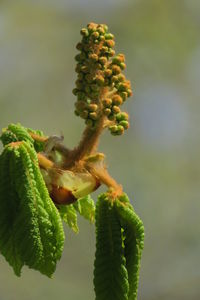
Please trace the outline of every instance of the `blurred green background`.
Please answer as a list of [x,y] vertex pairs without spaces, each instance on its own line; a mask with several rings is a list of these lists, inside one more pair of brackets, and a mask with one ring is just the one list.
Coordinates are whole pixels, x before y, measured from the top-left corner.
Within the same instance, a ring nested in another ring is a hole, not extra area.
[[[80,39],[79,30],[89,22],[106,23],[116,38],[116,50],[126,55],[127,67],[126,73],[134,88],[134,98],[128,101],[124,108],[130,113],[131,127],[125,135],[119,138],[112,137],[107,131],[102,138],[100,147],[106,154],[110,172],[121,183],[133,202],[135,209],[144,221],[146,232],[145,247],[143,255],[138,300],[200,300],[200,235],[199,214],[200,210],[199,191],[200,170],[199,163],[199,143],[200,124],[199,120],[200,52],[200,0],[170,0],[166,1],[154,0],[101,0],[97,1],[87,0],[20,0],[16,1],[0,0],[0,128],[5,127],[11,122],[20,122],[25,126],[43,130],[47,134],[64,134],[66,146],[72,147],[77,144],[83,129],[83,121],[73,115],[75,97],[71,93],[76,78],[74,57],[76,53],[75,46]],[[53,299],[84,300],[93,300],[94,296],[92,279],[95,246],[94,227],[80,219],[80,233],[76,235],[66,229],[66,240],[64,252],[53,279],[48,279],[35,271],[24,268],[21,278],[16,277],[1,255],[0,259],[0,300],[34,299],[49,300]]]

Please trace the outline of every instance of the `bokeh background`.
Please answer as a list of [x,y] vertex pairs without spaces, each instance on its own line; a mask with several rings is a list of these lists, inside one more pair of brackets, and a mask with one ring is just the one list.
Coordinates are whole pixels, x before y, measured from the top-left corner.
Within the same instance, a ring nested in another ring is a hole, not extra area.
[[[72,147],[77,144],[83,129],[83,121],[73,115],[75,97],[71,93],[76,78],[74,57],[77,52],[74,47],[80,39],[79,30],[89,22],[106,23],[116,38],[116,50],[125,54],[128,67],[126,73],[134,88],[134,97],[127,102],[125,109],[130,113],[131,127],[124,136],[117,138],[105,133],[101,141],[100,147],[106,154],[110,172],[121,183],[133,202],[135,209],[144,221],[146,232],[145,247],[143,255],[138,300],[200,300],[200,203],[199,194],[200,166],[199,162],[200,130],[199,112],[200,62],[200,0],[170,0],[166,1],[154,0],[101,0],[97,1],[87,0],[20,0],[16,1],[0,0],[0,128],[5,127],[11,122],[20,122],[25,126],[43,130],[47,134],[64,134],[66,146]],[[77,236],[66,228],[66,240],[64,252],[53,279],[48,279],[35,271],[24,268],[21,278],[16,278],[2,256],[0,258],[0,300],[34,299],[49,300],[53,299],[84,300],[93,300],[93,264],[95,245],[94,226],[79,218],[80,232]]]

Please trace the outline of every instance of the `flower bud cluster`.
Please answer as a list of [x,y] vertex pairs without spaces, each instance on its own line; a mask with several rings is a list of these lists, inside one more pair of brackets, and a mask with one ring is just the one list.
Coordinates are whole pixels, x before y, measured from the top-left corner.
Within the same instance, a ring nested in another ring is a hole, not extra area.
[[122,53],[115,56],[114,45],[115,47],[114,36],[108,32],[108,28],[106,25],[102,24],[89,23],[86,28],[81,29],[82,41],[78,43],[76,47],[81,52],[74,58],[77,62],[76,69],[77,74],[76,87],[73,91],[77,98],[75,105],[75,114],[84,119],[86,124],[94,128],[99,119],[103,117],[111,121],[110,132],[115,135],[120,135],[129,127],[128,118],[122,119],[118,116],[122,115],[120,107],[132,93],[130,82],[125,77],[121,72],[126,68],[124,55]]

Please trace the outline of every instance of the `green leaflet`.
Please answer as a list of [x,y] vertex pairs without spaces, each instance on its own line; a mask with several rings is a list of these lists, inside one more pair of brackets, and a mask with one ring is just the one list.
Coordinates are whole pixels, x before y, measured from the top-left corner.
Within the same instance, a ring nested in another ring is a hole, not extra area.
[[88,195],[84,197],[77,200],[73,205],[75,208],[79,213],[82,216],[86,219],[90,221],[92,223],[94,223],[95,217],[95,205],[93,200],[90,195]]
[[[6,146],[1,156],[0,175],[0,218],[2,226],[0,229],[0,240],[1,252],[12,266],[17,276],[19,276],[21,268],[24,264],[39,271],[44,274],[50,277],[55,270],[57,261],[60,259],[62,253],[64,241],[64,234],[61,220],[56,208],[50,198],[39,169],[36,153],[28,142],[23,142],[14,146],[10,145]],[[10,166],[9,171],[6,172],[6,166]],[[9,183],[5,181],[4,176],[9,179]],[[17,255],[14,254],[14,249],[17,253]]]
[[2,130],[2,135],[0,136],[0,140],[1,140],[4,146],[12,142],[20,141],[24,141],[28,142],[33,145],[34,145],[34,147],[37,152],[45,150],[44,149],[44,143],[36,141],[33,140],[29,133],[34,133],[40,136],[44,136],[43,135],[42,131],[36,130],[31,130],[33,129],[23,127],[22,125],[18,123],[19,124],[9,124],[8,127]]
[[15,234],[17,229],[16,226],[16,221],[19,211],[19,199],[13,185],[14,185],[12,173],[13,165],[14,154],[11,148],[6,147],[3,152],[0,156],[0,250],[2,254],[8,262],[13,268],[14,271],[17,276],[20,276],[21,270],[24,263],[21,256]]
[[69,204],[71,205],[59,205],[58,208],[60,215],[63,221],[76,233],[80,232],[77,224],[77,214],[75,209],[73,205],[74,204]]
[[96,249],[94,267],[94,285],[96,297],[96,300],[128,300],[128,276],[127,271],[125,265],[125,259],[123,253],[123,245],[121,228],[120,223],[115,212],[113,205],[109,200],[106,193],[99,196],[96,206],[96,212],[95,216],[96,220]]
[[114,205],[120,221],[121,225],[123,229],[124,241],[124,254],[126,261],[126,267],[128,272],[129,290],[129,300],[137,300],[137,292],[139,276],[139,270],[140,266],[141,254],[144,244],[144,227],[142,222],[133,209],[130,205],[127,200],[128,200],[127,195],[123,195],[114,201]]

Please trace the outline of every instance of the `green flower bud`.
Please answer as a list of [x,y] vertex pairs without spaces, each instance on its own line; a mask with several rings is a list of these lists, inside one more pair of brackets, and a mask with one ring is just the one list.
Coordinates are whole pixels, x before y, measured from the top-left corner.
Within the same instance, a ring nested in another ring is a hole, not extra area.
[[82,36],[87,37],[89,34],[88,30],[86,28],[82,28],[80,32]]
[[96,76],[96,81],[98,85],[102,86],[104,83],[104,77],[100,75]]
[[120,67],[123,71],[126,67],[126,64],[124,63],[120,63]]
[[98,107],[98,105],[96,104],[90,104],[88,107],[89,111],[93,112],[97,111]]
[[80,117],[84,119],[87,119],[88,115],[88,111],[87,110],[83,110],[85,111],[80,112]]
[[128,96],[127,92],[121,92],[120,94],[124,102],[126,100]]
[[89,59],[91,59],[93,61],[98,61],[98,55],[94,53],[93,53],[89,55]]
[[105,38],[102,34],[99,38],[100,41],[105,41]]
[[104,107],[110,107],[112,104],[112,100],[109,98],[105,98],[107,99],[103,99],[102,102]]
[[114,75],[113,77],[112,75],[111,81],[114,82],[118,82],[118,76]]
[[76,61],[81,62],[86,58],[85,54],[83,52],[81,53],[76,55],[75,58]]
[[111,113],[108,117],[108,118],[110,121],[114,121],[115,119],[115,115]]
[[118,75],[118,81],[120,82],[124,82],[126,78],[125,77],[122,73]]
[[112,62],[115,64],[119,65],[125,61],[125,58],[123,54],[118,54],[117,56],[113,58]]
[[120,108],[117,106],[113,106],[112,108],[112,112],[116,114],[120,112]]
[[108,51],[108,47],[104,46],[103,46],[101,50],[102,53],[107,53]]
[[75,81],[77,89],[81,90],[81,88],[82,90],[84,85],[82,81],[78,80],[76,80],[76,83]]
[[79,100],[83,100],[84,102],[87,98],[86,95],[83,91],[79,91],[77,94],[77,99]]
[[97,27],[97,24],[96,23],[92,23],[92,22],[88,24],[87,27],[89,32],[91,33],[95,31]]
[[124,132],[124,127],[120,125],[116,126],[118,127],[117,131],[117,135],[122,135]]
[[118,91],[120,91],[125,92],[123,91],[127,92],[128,88],[127,83],[121,83],[118,87]]
[[128,97],[132,96],[132,94],[133,94],[131,89],[128,89],[127,91]]
[[78,116],[80,115],[78,111],[76,110],[75,109],[74,113],[77,117]]
[[89,71],[88,67],[85,65],[84,64],[81,68],[81,71],[84,73],[88,73]]
[[105,31],[106,33],[108,30],[108,26],[105,24],[101,24]]
[[73,94],[76,95],[78,95],[76,94],[80,91],[76,88],[75,87],[72,91]]
[[77,51],[78,50],[82,50],[83,49],[83,45],[80,41],[76,46]]
[[112,65],[112,70],[113,74],[120,74],[121,72],[121,70],[119,66],[117,65]]
[[111,48],[108,52],[108,56],[113,57],[115,55],[115,51],[112,49]]
[[75,103],[75,106],[78,111],[81,111],[85,109],[86,107],[86,103],[83,101],[79,101]]
[[90,119],[87,119],[85,122],[85,124],[89,126],[89,127],[93,127],[94,125],[94,121]]
[[110,47],[108,48],[113,48],[115,46],[115,42],[112,40],[106,40],[105,42],[105,46]]
[[103,65],[105,65],[107,62],[107,58],[104,56],[103,56],[99,58],[99,62]]
[[98,118],[98,116],[96,112],[92,112],[90,113],[89,114],[89,118],[91,118],[93,120],[97,120]]
[[114,35],[110,33],[106,33],[108,34],[105,34],[105,39],[108,40],[113,40],[114,39]]
[[124,120],[127,121],[129,117],[129,115],[125,112],[121,112],[116,115],[116,120],[119,122]]
[[108,116],[111,114],[111,109],[107,108],[104,109],[104,113],[107,117]]
[[81,72],[82,64],[78,63],[76,66],[75,70],[77,73]]
[[110,77],[112,74],[112,70],[111,69],[107,69],[104,71],[104,75],[107,77]]
[[105,32],[105,31],[103,27],[98,25],[97,27],[97,31],[101,34],[103,34],[101,36],[106,33]]
[[93,39],[98,39],[99,37],[99,32],[96,31],[92,33],[91,36]]
[[112,97],[112,101],[114,105],[118,105],[118,106],[122,104],[123,102],[122,98],[117,94],[116,94]]
[[116,125],[111,125],[113,126],[109,126],[109,131],[110,129],[111,133],[116,133],[118,130],[118,126]]
[[124,127],[124,129],[128,129],[129,127],[129,122],[124,120],[123,120],[119,122],[119,126],[120,125]]

